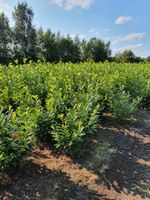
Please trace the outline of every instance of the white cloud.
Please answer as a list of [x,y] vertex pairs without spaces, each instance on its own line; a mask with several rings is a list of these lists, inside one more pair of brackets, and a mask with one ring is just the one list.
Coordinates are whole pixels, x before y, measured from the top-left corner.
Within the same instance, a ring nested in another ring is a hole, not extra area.
[[131,33],[123,37],[123,40],[131,40],[142,39],[144,37],[145,33]]
[[118,43],[119,42],[124,41],[128,41],[142,39],[145,35],[145,33],[131,33],[129,34],[128,34],[124,36],[119,36],[113,39],[112,38],[111,44],[114,45]]
[[118,25],[126,23],[131,20],[132,20],[132,16],[120,16],[115,20],[115,24],[119,24]]
[[52,5],[53,4],[56,4],[57,6],[62,7],[66,10],[70,10],[76,7],[81,7],[83,9],[89,8],[91,5],[93,1],[94,0],[51,0]]
[[4,12],[7,16],[10,16],[12,12],[12,8],[9,4],[9,1],[5,0],[0,0],[0,13]]
[[111,41],[111,44],[114,45],[118,43],[120,41],[116,39],[115,39]]
[[117,36],[117,37],[111,40],[111,44],[114,45],[121,41],[122,41],[122,36]]
[[119,48],[118,48],[111,50],[115,53],[116,52],[122,52],[126,50],[134,50],[143,46],[143,44],[139,43],[140,44],[130,45]]
[[54,5],[55,4],[60,7],[63,6],[64,1],[62,0],[53,0],[51,1]]

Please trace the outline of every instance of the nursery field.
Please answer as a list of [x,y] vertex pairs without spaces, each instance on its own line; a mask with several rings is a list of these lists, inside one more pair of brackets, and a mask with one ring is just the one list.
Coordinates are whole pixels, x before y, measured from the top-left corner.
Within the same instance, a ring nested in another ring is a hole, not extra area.
[[65,64],[61,63],[57,64],[51,64],[42,62],[36,63],[26,63],[18,66],[16,61],[16,65],[0,66],[0,167],[2,170],[18,164],[32,149],[38,142],[43,142],[48,144],[52,144],[63,152],[68,152],[72,154],[78,155],[88,138],[95,133],[97,124],[101,120],[102,112],[110,112],[114,118],[120,121],[129,119],[138,108],[146,109],[150,109],[150,68],[149,64],[119,64],[106,62],[103,64],[88,63],[72,64],[71,63]]
[[149,198],[150,172],[149,156],[150,142],[149,132],[150,128],[150,114],[148,110],[150,109],[150,68],[149,64],[119,64],[106,62],[97,64],[92,62],[76,64],[68,63],[51,64],[43,62],[33,63],[34,62],[27,63],[24,59],[24,65],[16,65],[0,66],[0,179],[0,198],[3,199],[67,199],[83,200],[108,199],[132,199],[139,200]]

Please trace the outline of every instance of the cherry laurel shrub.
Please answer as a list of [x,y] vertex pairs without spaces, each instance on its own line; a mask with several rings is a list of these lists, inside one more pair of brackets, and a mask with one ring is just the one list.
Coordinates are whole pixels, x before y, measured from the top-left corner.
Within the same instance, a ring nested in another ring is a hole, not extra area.
[[32,109],[28,108],[22,108],[18,107],[16,111],[11,110],[11,108],[6,114],[1,108],[0,113],[0,169],[4,170],[5,169],[11,167],[9,166],[14,166],[18,165],[23,158],[30,152],[35,142],[35,136],[34,132],[35,132],[37,116],[39,115],[40,111],[36,108]]
[[149,64],[145,64],[111,63],[107,62],[103,63],[96,63],[90,62],[73,64],[71,63],[63,63],[53,64],[39,61],[38,63],[31,62],[20,65],[16,62],[16,65],[9,64],[8,66],[4,66],[0,65],[0,148],[0,169],[4,169],[17,164],[31,151],[34,144],[38,141],[54,142],[56,147],[64,151],[72,151],[81,150],[80,143],[84,144],[87,137],[96,131],[96,126],[100,118],[103,111],[111,112],[117,119],[130,118],[138,107],[146,109],[150,108],[150,71]]

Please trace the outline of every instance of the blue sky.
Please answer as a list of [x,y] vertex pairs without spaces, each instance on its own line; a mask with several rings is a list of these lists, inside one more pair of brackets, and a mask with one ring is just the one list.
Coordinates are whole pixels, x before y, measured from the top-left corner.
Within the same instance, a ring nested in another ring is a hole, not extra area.
[[[150,28],[149,24],[150,20],[150,0],[27,0],[28,5],[31,6],[34,12],[34,24],[38,27],[42,26],[45,31],[48,28],[55,32],[60,31],[65,35],[70,34],[73,38],[77,33],[80,38],[84,38],[88,39],[94,36],[106,41],[111,40],[111,47],[113,54],[117,53],[126,49],[131,49],[138,56],[146,57],[150,55]],[[9,18],[12,25],[12,20],[10,19],[13,8],[20,0],[0,0],[0,12],[4,11]]]

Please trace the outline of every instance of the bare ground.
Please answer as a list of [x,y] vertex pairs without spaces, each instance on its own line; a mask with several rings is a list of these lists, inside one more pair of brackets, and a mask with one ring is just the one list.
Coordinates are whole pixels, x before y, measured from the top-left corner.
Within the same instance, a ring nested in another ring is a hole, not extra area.
[[[13,170],[9,170],[8,172],[0,174],[0,199],[5,200],[87,200],[135,200],[150,199],[148,192],[150,189],[150,112],[138,111],[133,122],[120,123],[114,121],[110,114],[105,114],[102,123],[98,126],[96,135],[92,138],[90,146],[80,158],[75,158],[60,154],[53,149],[53,148],[39,147],[35,149],[30,157],[28,157],[23,165]],[[111,159],[111,162],[109,163],[110,158],[110,151],[114,148],[116,150]],[[110,165],[106,169],[105,165],[101,166],[101,161]],[[106,152],[102,145],[103,143],[108,150]],[[103,154],[99,158],[99,154],[104,150]],[[102,168],[104,168],[104,172],[102,173]]]

